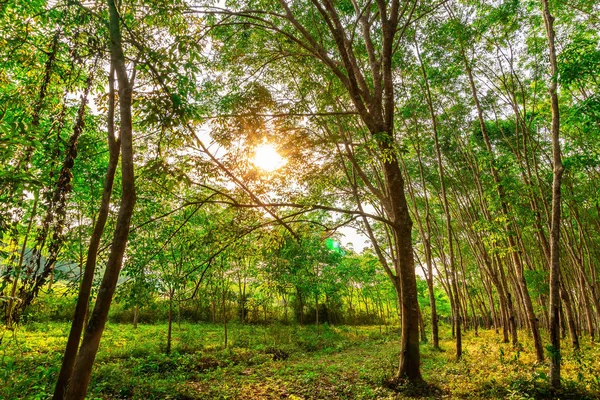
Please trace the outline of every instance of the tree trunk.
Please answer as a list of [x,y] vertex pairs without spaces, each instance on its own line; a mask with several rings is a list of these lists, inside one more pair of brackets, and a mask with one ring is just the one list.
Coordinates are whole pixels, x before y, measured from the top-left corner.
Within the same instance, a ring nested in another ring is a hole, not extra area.
[[420,369],[419,330],[418,321],[418,301],[413,248],[412,241],[412,224],[405,195],[404,183],[398,162],[394,155],[393,162],[384,164],[385,176],[388,183],[394,218],[394,233],[396,244],[397,263],[395,263],[399,284],[395,286],[396,290],[400,289],[398,294],[402,323],[401,348],[398,378],[406,378],[413,383],[418,383],[423,381]]
[[99,290],[94,309],[90,317],[75,364],[74,371],[66,392],[65,399],[70,400],[84,400],[90,379],[92,369],[106,322],[122,264],[130,229],[130,225],[136,199],[134,176],[131,103],[132,99],[132,85],[127,75],[124,55],[121,42],[120,19],[114,0],[108,0],[110,22],[109,26],[111,41],[111,62],[115,69],[119,85],[120,126],[122,186],[122,194],[120,207],[106,268]]
[[171,351],[172,330],[173,312],[173,295],[172,291],[169,295],[169,301],[168,322],[168,330],[167,341],[166,354],[169,355]]
[[303,298],[301,293],[299,289],[297,289],[298,299],[299,299],[300,315],[300,325],[303,326],[304,324],[304,309]]
[[54,400],[62,400],[68,383],[71,377],[83,328],[87,322],[88,310],[96,265],[97,255],[109,212],[111,196],[121,147],[115,137],[114,128],[114,106],[115,102],[114,83],[114,68],[110,68],[109,79],[108,128],[107,135],[109,154],[109,158],[98,215],[90,241],[83,275],[80,286],[75,310],[67,343],[53,397]]
[[288,322],[288,303],[286,299],[284,294],[282,294],[282,299],[284,306],[284,323],[287,324]]
[[[422,312],[421,311],[419,307],[418,319],[419,317],[419,325],[421,336],[421,342],[426,343],[427,341],[427,335],[425,329]],[[381,334],[381,329],[380,332]]]
[[[454,297],[454,309],[453,313],[456,342],[456,358],[459,359],[462,357],[461,311],[460,298],[458,287],[458,278],[457,269],[455,263],[451,218],[449,206],[446,192],[444,168],[442,158],[439,142],[439,135],[437,127],[437,119],[434,111],[427,78],[423,64],[421,62],[421,66],[425,80],[426,90],[428,97],[428,104],[431,116],[434,133],[434,139],[436,151],[438,171],[440,180],[442,202],[444,210],[447,240],[448,240],[448,250],[449,264],[451,276],[450,294]],[[440,252],[444,250],[440,249]]]
[[134,309],[133,329],[137,329],[139,317],[139,305],[136,304],[135,308]]
[[318,293],[315,293],[315,300],[316,308],[315,313],[316,311],[316,323],[317,331],[318,333],[319,325],[319,298]]
[[19,279],[24,260],[28,240],[32,225],[36,215],[37,207],[39,196],[37,192],[36,193],[31,216],[30,217],[24,239],[21,249],[18,263],[16,266],[14,276],[7,307],[6,324],[6,328],[12,328],[13,318],[13,311]]
[[579,350],[579,340],[571,306],[569,295],[566,291],[563,284],[560,290],[560,295],[563,302],[564,308],[564,313],[566,316],[570,336],[572,345],[574,350]]
[[226,293],[226,289],[224,286],[222,290],[221,307],[222,317],[224,332],[224,348],[227,349],[228,345],[228,331],[226,306],[225,297]]
[[[419,211],[414,198],[414,192],[409,182],[408,187],[410,195],[413,199],[414,209],[418,224],[419,232],[423,242],[424,251],[425,255],[426,271],[424,270],[427,285],[430,304],[432,336],[432,345],[434,349],[439,349],[439,330],[437,310],[433,281],[433,265],[431,243],[431,220],[427,189],[426,187],[420,148],[418,139],[415,142],[415,149],[419,165],[419,172],[422,189],[424,191],[425,209],[425,226],[424,228],[419,216]],[[407,181],[409,181],[408,173],[407,175]]]
[[512,344],[514,348],[518,347],[518,339],[516,315],[514,308],[514,305],[511,292],[509,290],[509,286],[504,269],[502,262],[496,254],[496,263],[498,267],[500,274],[500,285],[504,293],[506,304],[506,316],[511,338]]
[[551,128],[553,171],[550,250],[551,255],[550,270],[550,338],[551,349],[550,382],[552,389],[556,390],[560,389],[560,362],[561,364],[559,325],[560,299],[560,232],[561,210],[561,184],[563,172],[560,139],[560,119],[557,89],[557,62],[555,48],[555,35],[553,25],[554,19],[549,10],[548,0],[542,0],[543,14],[548,42],[551,76],[551,81],[549,89],[551,100],[552,124]]

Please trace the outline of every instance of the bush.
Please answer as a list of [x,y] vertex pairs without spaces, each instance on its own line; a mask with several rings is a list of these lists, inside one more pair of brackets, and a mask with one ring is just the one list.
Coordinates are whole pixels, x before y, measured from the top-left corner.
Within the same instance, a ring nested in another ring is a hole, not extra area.
[[73,319],[77,298],[74,294],[67,292],[67,288],[62,285],[58,284],[49,292],[40,294],[22,316],[24,322],[65,322]]

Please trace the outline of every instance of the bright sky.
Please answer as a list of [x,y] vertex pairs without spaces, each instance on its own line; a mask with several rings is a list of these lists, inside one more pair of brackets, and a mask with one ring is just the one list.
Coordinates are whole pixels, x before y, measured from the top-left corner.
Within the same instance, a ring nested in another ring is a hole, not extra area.
[[266,143],[264,143],[256,147],[254,157],[252,161],[254,165],[263,170],[267,172],[272,172],[284,166],[287,162],[277,151],[273,145]]
[[366,248],[370,246],[370,242],[369,238],[354,228],[349,226],[345,226],[337,230],[343,235],[341,242],[344,247],[352,247],[355,252],[360,253]]

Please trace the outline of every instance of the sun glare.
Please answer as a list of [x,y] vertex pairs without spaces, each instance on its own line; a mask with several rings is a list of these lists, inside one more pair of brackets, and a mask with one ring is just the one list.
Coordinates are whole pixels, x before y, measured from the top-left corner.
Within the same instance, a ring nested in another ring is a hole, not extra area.
[[253,160],[253,164],[259,168],[267,172],[272,172],[280,168],[286,164],[286,160],[282,156],[278,154],[274,146],[267,144],[263,144],[256,147],[255,151],[255,155]]

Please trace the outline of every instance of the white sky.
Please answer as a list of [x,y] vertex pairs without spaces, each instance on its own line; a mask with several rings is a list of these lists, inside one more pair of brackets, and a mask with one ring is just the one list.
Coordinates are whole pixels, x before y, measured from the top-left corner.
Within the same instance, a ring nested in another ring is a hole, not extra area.
[[365,248],[370,247],[370,239],[365,235],[360,232],[354,228],[349,226],[345,226],[337,230],[343,235],[341,242],[344,247],[352,247],[356,253],[361,253]]

